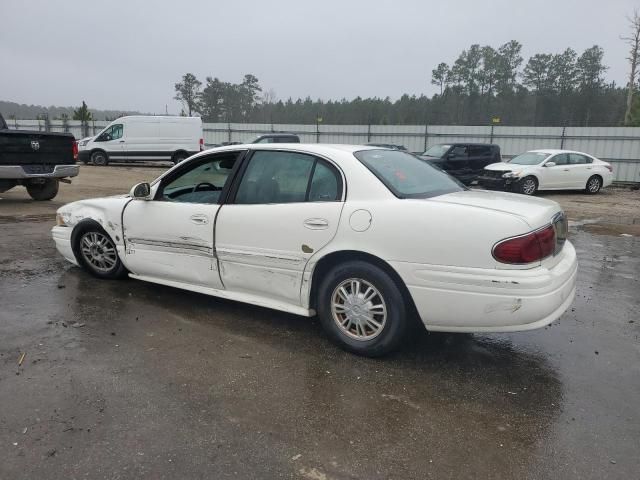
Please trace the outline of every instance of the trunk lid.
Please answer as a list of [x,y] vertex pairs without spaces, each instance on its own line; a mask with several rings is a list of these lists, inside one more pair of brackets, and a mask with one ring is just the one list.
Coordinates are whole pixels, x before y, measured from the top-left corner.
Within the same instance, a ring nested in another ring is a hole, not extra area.
[[468,190],[439,196],[429,199],[432,201],[456,204],[500,212],[521,218],[529,226],[531,230],[535,230],[551,223],[555,215],[562,212],[558,203],[549,200],[512,193],[477,190]]

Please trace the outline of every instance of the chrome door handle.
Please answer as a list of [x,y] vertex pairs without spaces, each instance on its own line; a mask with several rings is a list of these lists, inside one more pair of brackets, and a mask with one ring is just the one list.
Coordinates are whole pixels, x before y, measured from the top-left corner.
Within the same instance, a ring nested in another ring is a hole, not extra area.
[[195,214],[190,217],[191,222],[199,225],[203,225],[208,224],[209,220],[209,219],[206,215],[200,214]]
[[569,169],[565,169],[562,171],[571,171]]
[[314,230],[325,229],[329,227],[329,223],[328,220],[321,218],[308,218],[310,219],[306,219],[303,223],[305,227]]
[[125,143],[125,141],[124,140],[120,140],[119,143]]

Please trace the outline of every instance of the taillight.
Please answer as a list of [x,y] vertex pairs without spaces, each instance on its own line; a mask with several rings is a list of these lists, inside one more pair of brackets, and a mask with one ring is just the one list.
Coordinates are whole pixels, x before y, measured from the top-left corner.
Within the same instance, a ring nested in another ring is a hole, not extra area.
[[495,245],[492,252],[495,259],[502,263],[515,264],[524,264],[538,261],[554,253],[556,241],[556,235],[553,226],[549,226],[534,232],[525,235],[504,240]]
[[74,161],[76,161],[78,157],[78,142],[74,140],[72,149]]
[[203,151],[204,149],[204,139],[202,138],[201,137],[199,141],[200,151]]
[[605,167],[611,172],[613,172],[613,168],[612,165],[608,164],[606,164]]

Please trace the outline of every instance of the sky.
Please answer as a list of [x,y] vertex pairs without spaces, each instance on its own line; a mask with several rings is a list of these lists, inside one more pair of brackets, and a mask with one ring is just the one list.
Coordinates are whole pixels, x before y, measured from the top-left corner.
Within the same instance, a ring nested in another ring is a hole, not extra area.
[[180,104],[174,100],[174,85],[186,71],[195,74],[203,82],[208,75],[238,84],[246,72],[257,76],[264,90],[273,89],[278,99],[309,97],[322,100],[372,96],[398,98],[404,93],[433,95],[437,89],[430,84],[431,70],[441,62],[452,64],[462,50],[475,43],[497,47],[513,38],[521,43],[525,60],[534,53],[559,53],[569,46],[579,53],[595,44],[604,48],[607,80],[624,86],[627,73],[627,47],[619,37],[628,31],[627,15],[640,6],[640,0],[439,0],[397,0],[393,1],[325,0],[218,1],[174,0],[0,0],[0,99],[29,104],[71,106],[86,101],[90,108],[136,111],[151,113],[180,113]]

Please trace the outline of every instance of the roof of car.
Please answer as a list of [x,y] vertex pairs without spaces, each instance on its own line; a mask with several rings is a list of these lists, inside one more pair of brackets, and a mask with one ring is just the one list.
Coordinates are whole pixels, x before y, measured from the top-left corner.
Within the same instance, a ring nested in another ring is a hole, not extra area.
[[286,143],[265,143],[261,144],[244,144],[215,147],[215,151],[222,151],[244,149],[265,149],[301,151],[327,155],[337,151],[351,153],[362,150],[380,149],[380,147],[361,145],[337,144],[324,144]]
[[583,152],[571,150],[559,149],[537,149],[535,150],[531,150],[528,152],[543,153],[549,154],[553,155],[561,153],[573,153],[585,155],[590,155]]

